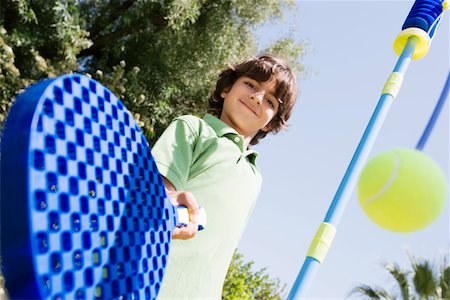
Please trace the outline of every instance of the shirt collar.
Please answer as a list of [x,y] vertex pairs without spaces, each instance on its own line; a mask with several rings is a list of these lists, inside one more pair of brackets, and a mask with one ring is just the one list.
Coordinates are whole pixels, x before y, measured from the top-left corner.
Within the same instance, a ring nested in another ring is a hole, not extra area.
[[250,150],[246,150],[244,154],[253,165],[256,165],[256,159],[258,155],[258,152],[254,151],[256,150],[248,149]]
[[[206,114],[203,119],[206,123],[210,125],[216,133],[218,137],[225,137],[232,141],[234,137],[239,136],[243,139],[242,135],[239,135],[237,131],[228,125],[218,118],[210,114]],[[244,157],[248,157],[249,161],[255,166],[256,158],[259,153],[254,150],[250,149],[243,149],[243,147],[240,147]]]
[[214,130],[216,132],[217,136],[222,137],[228,134],[237,135],[239,135],[237,131],[222,121],[218,118],[212,115],[208,114],[206,114],[204,118],[204,121],[210,125]]

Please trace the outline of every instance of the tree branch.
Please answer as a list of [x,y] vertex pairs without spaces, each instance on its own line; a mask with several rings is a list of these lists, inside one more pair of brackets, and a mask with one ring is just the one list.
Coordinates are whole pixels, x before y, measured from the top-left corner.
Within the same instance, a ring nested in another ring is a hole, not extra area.
[[108,17],[106,20],[104,15],[100,13],[95,20],[93,24],[89,29],[90,35],[93,40],[97,39],[98,34],[99,34],[104,27],[102,24],[106,22],[111,23],[126,12],[136,1],[137,0],[126,0],[117,9],[111,9],[111,7],[109,7],[109,12]]
[[[137,25],[131,25],[116,31],[107,34],[99,37],[93,40],[93,45],[90,47],[81,51],[78,56],[80,57],[92,55],[96,56],[101,53],[106,46],[113,41],[120,39],[137,32],[145,28],[149,24],[142,22]],[[163,16],[153,16],[151,19],[151,23],[156,27],[163,27],[168,24]]]

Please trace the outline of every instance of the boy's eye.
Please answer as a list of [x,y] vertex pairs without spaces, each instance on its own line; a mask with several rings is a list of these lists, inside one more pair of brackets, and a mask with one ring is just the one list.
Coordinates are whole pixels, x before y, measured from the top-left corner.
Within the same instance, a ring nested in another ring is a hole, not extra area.
[[273,108],[275,108],[275,104],[274,103],[271,99],[267,98],[267,103]]
[[255,85],[250,82],[245,82],[246,85],[252,89],[255,89]]

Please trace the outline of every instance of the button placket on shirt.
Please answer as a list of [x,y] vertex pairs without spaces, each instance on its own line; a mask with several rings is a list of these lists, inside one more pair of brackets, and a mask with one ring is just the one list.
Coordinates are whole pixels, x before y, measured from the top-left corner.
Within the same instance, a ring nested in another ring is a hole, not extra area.
[[241,152],[242,155],[245,152],[243,138],[241,136],[237,135],[233,138],[234,143],[238,146]]
[[245,157],[244,153],[245,153],[243,146],[244,148],[243,142],[243,138],[240,136],[236,134],[234,134],[229,136],[228,135],[229,140],[233,142],[239,149],[240,150],[240,154],[236,162],[237,164],[241,159]]

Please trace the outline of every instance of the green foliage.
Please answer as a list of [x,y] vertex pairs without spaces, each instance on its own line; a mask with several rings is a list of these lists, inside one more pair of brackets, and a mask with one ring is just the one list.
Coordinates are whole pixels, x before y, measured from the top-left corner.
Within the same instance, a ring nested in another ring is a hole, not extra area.
[[[218,74],[228,63],[236,63],[254,54],[258,45],[251,31],[264,22],[281,18],[283,9],[294,6],[294,1],[253,0],[249,1],[227,0],[220,1],[204,0],[149,0],[145,1],[131,0],[116,1],[98,0],[66,0],[62,1],[0,0],[0,123],[2,122],[15,94],[34,81],[73,72],[87,73],[107,86],[121,98],[125,104],[134,114],[151,144],[175,116],[187,113],[201,115],[206,112],[208,96],[213,88]],[[285,55],[295,66],[297,70],[302,71],[299,59],[304,51],[304,45],[295,43],[292,39],[284,38],[270,47],[271,53]]]
[[281,300],[284,287],[280,288],[280,284],[278,279],[271,279],[267,273],[266,268],[256,271],[252,270],[254,263],[252,262],[245,263],[241,254],[235,252],[227,274],[223,289],[222,299],[233,300],[243,300],[248,299],[263,300]]
[[398,299],[397,295],[402,297],[399,299],[407,300],[450,299],[450,292],[449,288],[450,282],[450,266],[448,260],[444,259],[440,265],[433,265],[429,260],[410,257],[411,265],[411,270],[403,270],[396,264],[390,263],[385,265],[386,269],[395,280],[398,291],[391,293],[380,287],[372,287],[368,285],[360,285],[355,288],[352,293],[363,296],[367,299],[381,299],[385,300]]
[[33,82],[45,78],[73,72],[79,69],[77,58],[78,53],[83,49],[88,47],[92,44],[87,38],[88,33],[81,28],[78,6],[76,0],[68,1],[46,1],[45,4],[34,1],[19,0],[11,1],[2,0],[0,4],[0,124],[4,121],[8,109],[12,104],[14,95]]
[[306,74],[308,70],[304,66],[299,60],[305,54],[306,46],[308,46],[303,44],[301,48],[293,39],[289,38],[283,38],[268,47],[264,52],[271,53],[276,53],[282,57],[286,58],[290,63],[291,68],[298,74]]
[[[273,21],[282,17],[283,9],[294,5],[292,0],[273,1],[269,0],[224,0],[220,1],[206,0],[126,0],[118,1],[96,0],[51,0],[43,1],[21,0],[0,0],[0,124],[2,123],[15,95],[28,85],[38,80],[73,72],[87,73],[106,85],[120,97],[131,111],[152,144],[173,117],[185,113],[202,114],[206,111],[207,99],[219,72],[229,63],[238,62],[254,54],[257,46],[252,30],[266,21]],[[399,287],[399,293],[403,299],[450,299],[450,268],[446,260],[438,271],[427,261],[412,260],[412,271],[404,271],[394,264],[385,266]],[[241,254],[235,254],[227,275],[223,291],[223,299],[280,299],[284,288],[280,289],[278,280],[269,279],[266,269],[252,271],[253,262],[244,263]],[[305,45],[295,43],[291,38],[283,38],[268,47],[267,52],[285,56],[298,72],[305,72],[299,60],[305,52]],[[353,293],[373,299],[395,299],[386,290],[361,284]],[[0,299],[3,295],[3,279],[0,275]]]
[[0,27],[0,94],[0,124],[3,122],[7,112],[12,103],[12,100],[16,92],[20,90],[21,87],[26,86],[28,82],[24,79],[20,77],[20,72],[15,65],[15,57],[12,48],[8,45],[7,41],[6,32],[4,28]]
[[[2,124],[16,94],[32,83],[45,78],[75,72],[86,74],[100,81],[117,94],[133,114],[151,144],[175,116],[187,113],[201,115],[206,113],[208,98],[220,71],[230,63],[236,63],[255,54],[257,46],[253,30],[266,21],[275,21],[282,17],[283,9],[293,8],[294,0],[251,0],[247,1],[233,0],[123,0],[119,1],[97,0],[48,0],[44,1],[22,0],[0,0],[0,124]],[[251,274],[251,264],[244,264],[237,255],[229,273],[232,279],[228,280],[225,294],[231,299],[253,298],[258,299],[279,299],[278,283],[270,280],[264,269]],[[271,53],[285,55],[300,73],[304,70],[299,61],[306,48],[289,38],[284,38],[269,47]],[[250,279],[240,276],[238,272],[244,272]]]

